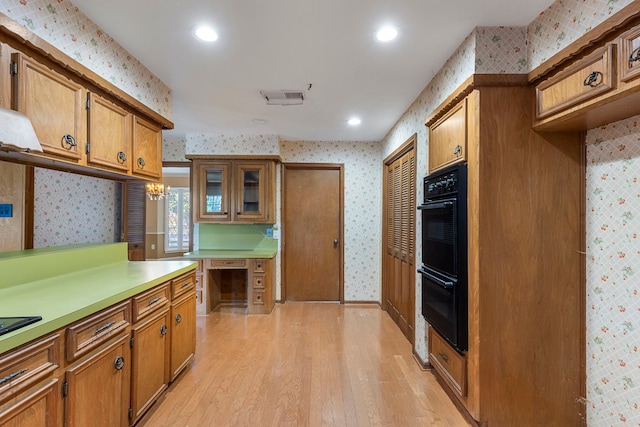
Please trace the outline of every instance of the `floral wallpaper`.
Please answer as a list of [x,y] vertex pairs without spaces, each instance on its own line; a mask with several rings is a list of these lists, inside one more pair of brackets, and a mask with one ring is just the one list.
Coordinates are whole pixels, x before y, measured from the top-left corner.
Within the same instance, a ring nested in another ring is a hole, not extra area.
[[203,154],[218,155],[222,154],[231,155],[277,155],[279,152],[279,140],[277,135],[273,134],[253,134],[231,133],[223,134],[187,134],[186,139],[186,154]]
[[529,71],[534,69],[550,58],[555,54],[626,6],[635,2],[631,0],[557,0],[530,23],[527,29]]
[[172,91],[140,62],[130,54],[68,0],[3,0],[0,7],[1,12],[77,61],[166,118],[172,119]]
[[109,180],[39,168],[35,168],[34,248],[84,243],[113,242],[118,240],[116,229],[120,213],[115,210],[117,205],[119,184]]
[[640,264],[640,153],[640,115],[629,119],[591,130],[587,134],[586,217],[587,267],[587,377],[588,425],[592,427],[618,425],[640,425],[640,288],[636,277]]
[[163,161],[168,162],[184,162],[188,160],[185,157],[186,144],[186,140],[183,138],[172,138],[166,135],[167,131],[163,131],[162,151],[162,155]]

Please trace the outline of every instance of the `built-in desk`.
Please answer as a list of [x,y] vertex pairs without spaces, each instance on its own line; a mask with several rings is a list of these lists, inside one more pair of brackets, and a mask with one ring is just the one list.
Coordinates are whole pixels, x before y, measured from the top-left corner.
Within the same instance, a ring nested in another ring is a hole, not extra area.
[[[184,255],[187,259],[198,260],[198,267],[196,277],[196,293],[197,303],[196,310],[198,314],[203,315],[208,313],[226,301],[222,294],[223,287],[230,281],[243,280],[244,292],[242,300],[246,300],[247,314],[270,314],[275,304],[275,273],[274,258],[278,249],[264,248],[254,250],[201,250],[188,253]],[[240,277],[233,277],[237,273]]]

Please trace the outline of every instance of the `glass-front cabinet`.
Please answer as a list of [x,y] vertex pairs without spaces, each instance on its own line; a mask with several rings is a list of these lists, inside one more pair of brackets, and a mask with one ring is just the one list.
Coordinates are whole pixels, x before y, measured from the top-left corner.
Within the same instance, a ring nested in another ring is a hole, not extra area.
[[193,167],[194,211],[194,222],[232,222],[269,223],[275,221],[275,161],[271,160],[194,160]]

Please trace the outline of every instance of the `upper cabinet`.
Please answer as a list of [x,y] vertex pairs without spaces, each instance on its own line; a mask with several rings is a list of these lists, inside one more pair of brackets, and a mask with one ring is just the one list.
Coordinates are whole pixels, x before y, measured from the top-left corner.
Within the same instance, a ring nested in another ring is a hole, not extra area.
[[543,78],[535,84],[535,114],[533,120],[533,129],[540,131],[573,131],[590,129],[640,114],[640,24],[630,27],[615,29],[601,42],[590,43],[581,52],[568,54],[558,65],[549,68],[544,74],[533,77],[537,79]]
[[173,123],[79,63],[23,28],[15,25],[7,18],[0,14],[0,68],[11,72],[0,74],[0,105],[20,111],[30,119],[43,149],[42,153],[21,153],[0,151],[0,159],[89,175],[121,180],[161,180],[162,162],[162,129],[173,129]]
[[44,153],[76,162],[82,158],[82,144],[86,138],[86,128],[84,120],[84,90],[82,86],[58,73],[19,53],[11,54],[12,97],[12,108],[23,113],[31,119],[34,129],[43,149]]
[[195,160],[193,164],[193,178],[194,222],[235,222],[258,223],[275,223],[275,161],[271,160]]
[[92,165],[124,172],[130,171],[130,158],[129,153],[131,145],[131,114],[125,110],[93,93],[89,93],[87,98],[88,116],[87,162]]
[[466,158],[467,136],[467,100],[465,99],[457,105],[437,121],[428,123],[429,129],[429,174],[446,166],[459,162],[464,162]]
[[138,117],[134,115],[133,120],[133,145],[132,172],[134,175],[156,179],[160,179],[162,172],[162,131],[160,127]]

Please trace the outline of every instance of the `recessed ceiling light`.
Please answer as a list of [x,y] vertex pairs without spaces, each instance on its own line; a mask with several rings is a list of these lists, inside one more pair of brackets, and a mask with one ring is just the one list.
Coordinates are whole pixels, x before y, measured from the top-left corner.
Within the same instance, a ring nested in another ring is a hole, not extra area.
[[253,122],[253,123],[262,125],[263,124],[267,124],[268,122],[268,120],[260,118],[256,118],[252,120]]
[[361,124],[361,120],[358,118],[355,117],[348,120],[348,124],[352,126],[356,126],[360,124]]
[[398,32],[396,28],[392,26],[384,26],[379,29],[376,33],[376,39],[380,41],[385,42],[390,41],[396,38],[398,34]]
[[199,26],[194,29],[193,33],[195,37],[199,40],[207,42],[212,42],[218,40],[218,35],[214,29],[208,26]]

